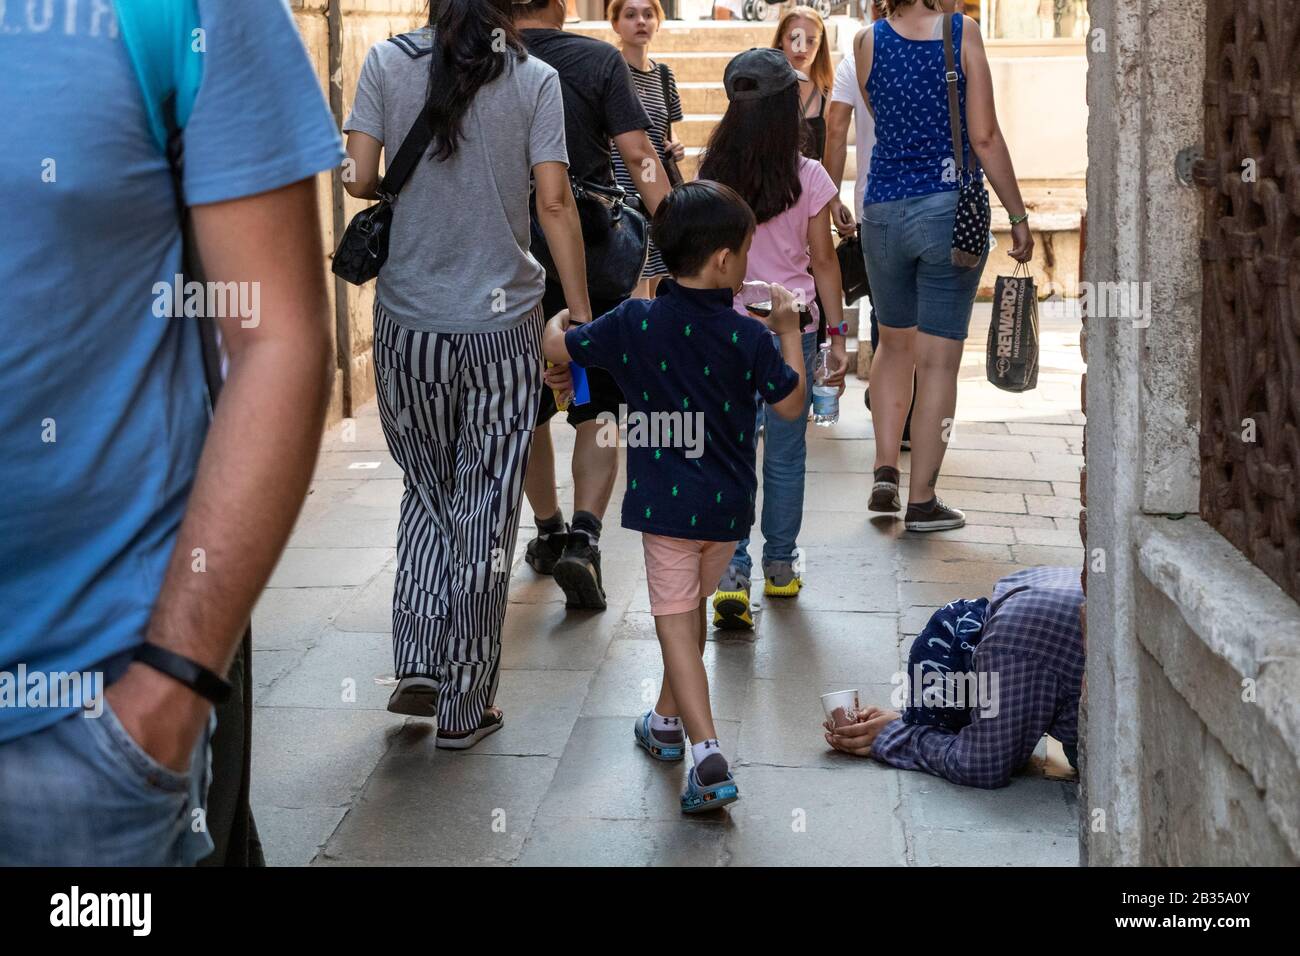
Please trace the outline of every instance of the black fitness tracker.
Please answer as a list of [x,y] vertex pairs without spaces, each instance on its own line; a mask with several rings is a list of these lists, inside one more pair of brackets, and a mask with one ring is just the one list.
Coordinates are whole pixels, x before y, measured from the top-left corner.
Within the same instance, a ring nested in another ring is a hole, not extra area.
[[155,644],[145,643],[137,648],[132,659],[152,668],[178,681],[214,704],[223,704],[230,698],[233,689],[231,684],[214,672],[192,660]]

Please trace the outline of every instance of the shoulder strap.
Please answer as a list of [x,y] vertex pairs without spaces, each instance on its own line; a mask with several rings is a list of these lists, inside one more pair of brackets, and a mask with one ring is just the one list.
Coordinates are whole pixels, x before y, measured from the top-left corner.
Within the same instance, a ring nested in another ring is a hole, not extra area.
[[964,151],[962,147],[960,112],[958,92],[958,75],[956,71],[951,17],[943,15],[943,44],[946,73],[945,74],[951,137],[957,172],[961,173],[964,168]]
[[426,28],[389,38],[389,42],[397,46],[413,59],[418,59],[430,55],[433,49],[430,31]]
[[[202,270],[183,187],[184,133],[202,80],[204,46],[196,0],[115,0],[115,10],[121,35],[144,99],[150,132],[160,152],[166,156],[171,172],[176,209],[182,236],[182,270],[190,279],[201,280]],[[217,326],[212,318],[199,318],[198,323],[204,372],[210,411],[214,408],[224,380],[224,349]]]
[[[433,133],[428,124],[425,109],[422,108],[396,153],[388,164],[378,190],[380,197],[390,201],[398,195],[432,142]],[[441,66],[441,52],[436,42],[429,42],[428,46],[418,45],[410,38],[420,36],[422,31],[389,39],[413,59],[433,55]]]
[[663,96],[666,112],[665,125],[667,138],[671,139],[672,115],[672,106],[668,68],[666,64],[661,63],[657,65],[657,71],[660,78]]
[[115,10],[123,41],[143,94],[151,133],[159,149],[167,151],[170,130],[183,130],[189,119],[203,74],[203,46],[197,0],[115,0]]

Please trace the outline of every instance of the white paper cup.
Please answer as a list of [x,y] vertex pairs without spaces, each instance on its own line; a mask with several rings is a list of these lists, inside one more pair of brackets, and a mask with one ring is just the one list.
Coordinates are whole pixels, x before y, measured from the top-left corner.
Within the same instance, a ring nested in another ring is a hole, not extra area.
[[856,722],[856,715],[860,709],[859,700],[859,693],[857,689],[850,689],[821,695],[821,701],[826,717],[832,722],[833,726],[840,727]]

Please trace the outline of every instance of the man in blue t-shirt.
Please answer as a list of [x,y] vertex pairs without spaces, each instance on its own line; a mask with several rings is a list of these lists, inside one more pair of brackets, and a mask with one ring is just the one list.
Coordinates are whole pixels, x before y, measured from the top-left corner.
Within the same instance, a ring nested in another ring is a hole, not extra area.
[[664,674],[658,703],[633,726],[636,739],[656,760],[681,760],[685,752],[682,724],[692,744],[693,765],[680,804],[684,813],[716,809],[739,798],[735,781],[719,746],[709,704],[707,675],[702,661],[707,603],[740,540],[747,536],[753,521],[756,486],[754,429],[760,398],[783,419],[804,415],[805,389],[799,315],[789,292],[773,284],[767,325],[733,310],[734,296],[741,291],[756,222],[750,208],[730,187],[703,179],[679,186],[664,199],[654,217],[653,239],[673,277],[662,282],[655,300],[631,299],[592,322],[566,330],[569,315],[562,311],[549,321],[543,343],[546,358],[565,370],[547,375],[554,388],[567,388],[567,363],[607,369],[626,396],[628,411],[628,482],[623,505],[622,526],[642,532],[652,610],[664,660]]
[[[0,864],[151,865],[193,863],[213,847],[202,822],[212,710],[256,600],[288,537],[314,466],[330,383],[331,352],[315,176],[342,161],[340,139],[285,0],[197,0],[201,33],[176,39],[201,46],[202,78],[185,124],[183,188],[207,285],[193,295],[182,278],[182,242],[170,166],[151,131],[149,107],[110,3],[0,4],[0,61],[7,67],[0,108],[8,123],[7,147],[0,155],[0,216],[11,238],[0,260],[0,485],[7,497],[0,516],[0,771]],[[196,312],[217,319],[229,354],[228,377],[210,426]]]

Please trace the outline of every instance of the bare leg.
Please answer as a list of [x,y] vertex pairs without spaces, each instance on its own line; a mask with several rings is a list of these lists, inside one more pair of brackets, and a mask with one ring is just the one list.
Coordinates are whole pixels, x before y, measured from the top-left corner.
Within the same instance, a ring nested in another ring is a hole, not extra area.
[[549,421],[537,425],[535,429],[525,475],[525,494],[538,521],[554,516],[559,510],[555,479],[554,451]]
[[912,444],[909,502],[925,502],[934,497],[939,472],[951,435],[956,402],[957,380],[963,349],[963,342],[918,332],[916,339],[917,403],[913,413],[911,434]]
[[574,511],[586,511],[602,519],[609,502],[617,478],[619,449],[616,441],[612,441],[608,430],[616,428],[601,419],[582,423],[578,426],[572,460],[572,472],[574,483]]
[[[880,325],[879,330],[879,343],[872,360],[870,383],[871,409],[875,438],[875,468],[886,466],[897,468],[903,431],[911,401],[913,376],[916,365],[916,342],[918,334],[915,329],[896,329]],[[917,418],[913,413],[913,446],[915,450]],[[916,455],[914,450],[912,461],[913,476],[917,474]]]
[[[673,692],[667,667],[665,666],[661,684],[660,694],[654,709],[660,716],[679,716],[679,707]],[[698,617],[698,646],[701,660],[705,649],[707,630],[707,600],[701,602]]]
[[[703,600],[697,609],[676,614],[656,616],[655,623],[665,667],[665,675],[656,711],[667,716],[680,712],[688,738],[692,743],[717,738],[709,700],[708,680],[702,657],[706,604]],[[673,705],[667,712],[658,708]]]

